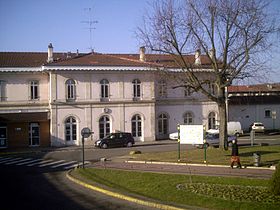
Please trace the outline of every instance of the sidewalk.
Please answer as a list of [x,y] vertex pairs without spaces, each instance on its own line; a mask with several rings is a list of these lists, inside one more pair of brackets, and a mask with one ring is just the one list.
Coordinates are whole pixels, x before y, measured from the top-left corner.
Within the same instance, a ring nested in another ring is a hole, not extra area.
[[110,160],[104,160],[92,164],[88,167],[104,168],[119,169],[124,170],[143,171],[161,173],[169,173],[191,175],[216,176],[235,177],[251,178],[270,179],[275,170],[274,168],[256,167],[249,167],[240,169],[238,168],[231,168],[230,166],[222,165],[195,164],[179,163],[160,162],[142,161],[137,161],[129,160],[129,157],[120,157]]

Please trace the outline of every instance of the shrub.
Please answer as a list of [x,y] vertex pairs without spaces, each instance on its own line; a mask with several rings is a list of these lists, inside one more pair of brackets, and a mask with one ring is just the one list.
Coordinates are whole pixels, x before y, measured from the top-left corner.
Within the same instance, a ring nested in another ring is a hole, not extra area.
[[276,167],[276,169],[270,181],[270,185],[271,191],[274,195],[280,195],[280,162],[279,162]]

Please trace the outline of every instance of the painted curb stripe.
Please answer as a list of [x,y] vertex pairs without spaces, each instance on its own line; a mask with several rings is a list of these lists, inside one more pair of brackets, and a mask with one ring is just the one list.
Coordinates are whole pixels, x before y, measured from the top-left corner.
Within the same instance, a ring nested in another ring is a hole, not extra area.
[[185,209],[175,207],[173,206],[166,205],[153,202],[146,201],[135,198],[121,194],[107,190],[91,185],[81,181],[77,179],[70,175],[70,171],[68,171],[66,175],[67,178],[72,181],[86,188],[102,193],[109,196],[124,200],[138,204],[150,207],[155,208],[166,210],[183,210]]

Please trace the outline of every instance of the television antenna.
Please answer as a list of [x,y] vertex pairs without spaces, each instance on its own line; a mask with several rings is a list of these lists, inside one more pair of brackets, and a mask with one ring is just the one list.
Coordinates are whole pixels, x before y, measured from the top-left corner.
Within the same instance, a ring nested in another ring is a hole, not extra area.
[[89,31],[89,43],[90,41],[89,46],[90,44],[89,48],[91,52],[94,52],[94,50],[92,46],[92,40],[93,30],[97,28],[94,27],[94,24],[96,24],[99,22],[93,19],[93,7],[89,7],[91,8],[85,8],[84,10],[88,12],[89,13],[89,17],[88,20],[84,21],[81,21],[81,23],[87,24],[88,27],[84,29],[90,30]]

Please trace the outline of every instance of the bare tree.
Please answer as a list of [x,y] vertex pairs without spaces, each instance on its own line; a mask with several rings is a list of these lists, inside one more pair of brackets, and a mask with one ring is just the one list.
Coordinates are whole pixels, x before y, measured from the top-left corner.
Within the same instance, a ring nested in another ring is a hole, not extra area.
[[[145,46],[153,52],[164,54],[168,54],[172,56],[178,68],[182,74],[177,74],[178,87],[183,87],[190,88],[195,91],[199,91],[206,95],[209,99],[217,103],[219,111],[220,123],[220,148],[227,149],[227,124],[226,101],[226,89],[231,84],[234,79],[248,77],[254,74],[262,62],[259,56],[263,53],[268,50],[272,42],[271,35],[278,30],[275,22],[269,14],[267,1],[257,0],[180,0],[175,1],[169,0],[167,1],[156,1],[153,7],[153,11],[143,17],[144,22],[143,26],[139,27],[137,34]],[[196,52],[198,58],[201,53],[206,59],[201,63],[199,59],[192,63],[187,55]],[[203,72],[207,66],[211,69],[211,76],[207,77],[203,77],[199,76],[198,72]],[[206,84],[211,84],[215,86],[216,91],[213,92]]]

